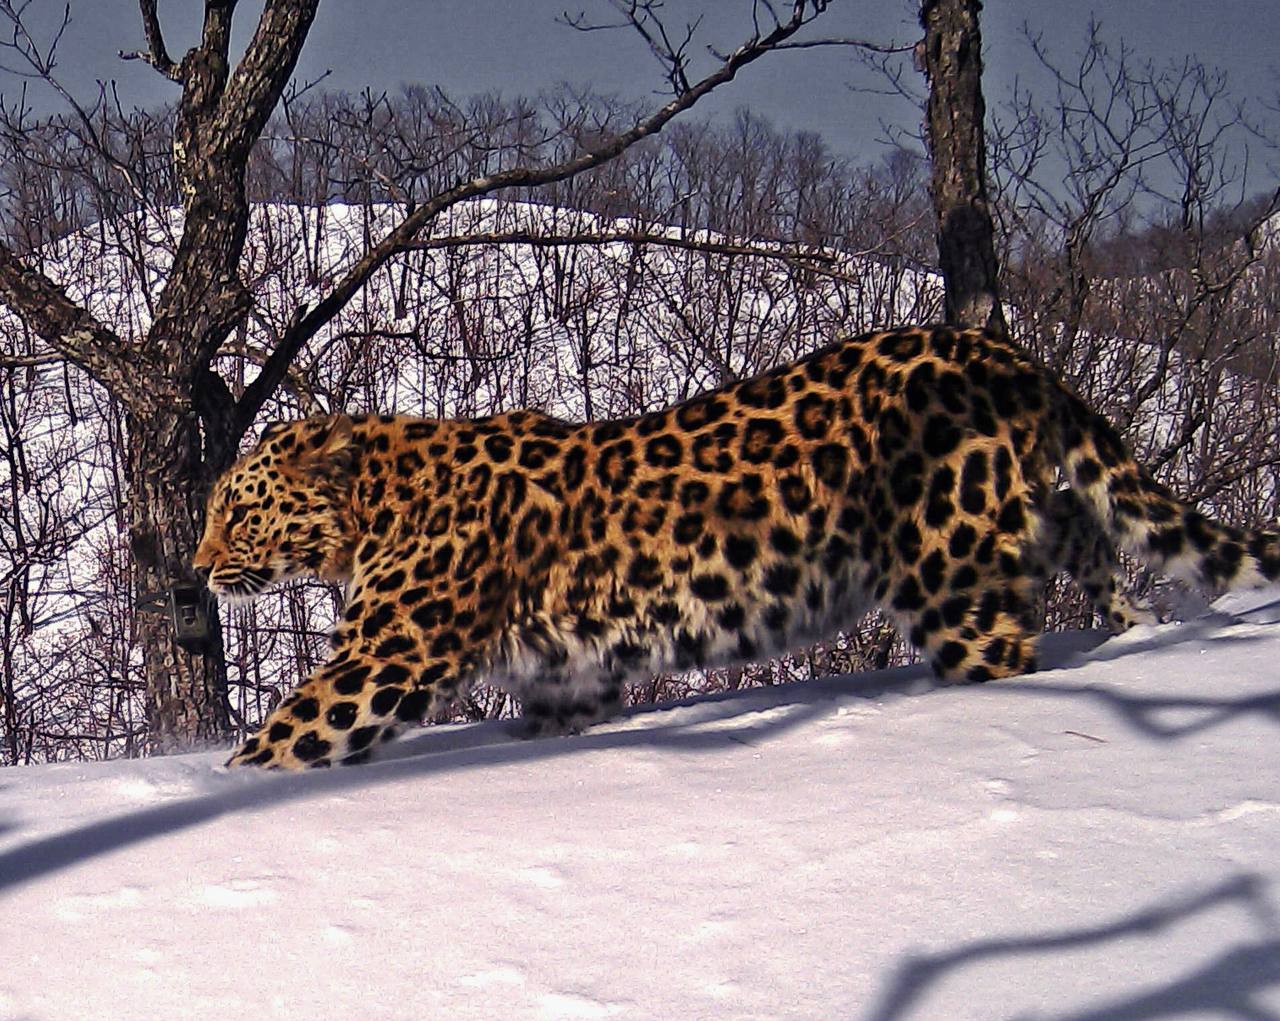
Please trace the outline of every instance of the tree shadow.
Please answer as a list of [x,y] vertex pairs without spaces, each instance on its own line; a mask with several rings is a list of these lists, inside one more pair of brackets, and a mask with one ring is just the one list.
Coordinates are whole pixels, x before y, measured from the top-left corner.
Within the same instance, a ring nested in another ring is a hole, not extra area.
[[[1007,686],[1006,690],[1028,695],[1084,696],[1099,702],[1137,731],[1148,737],[1168,741],[1184,739],[1241,717],[1256,714],[1280,725],[1280,689],[1254,695],[1231,698],[1163,696],[1135,696],[1094,685],[1082,687],[1069,687],[1051,683],[1040,684],[1031,680],[1026,687]],[[1160,713],[1193,712],[1199,714],[1193,719],[1181,724],[1161,721]]]
[[[1089,698],[1100,703],[1138,732],[1148,737],[1166,741],[1181,740],[1248,715],[1256,715],[1280,725],[1280,689],[1236,697],[1136,695],[1094,683],[1076,685],[1064,684],[1033,676],[997,682],[989,689],[1033,697],[1056,696]],[[1086,674],[1090,664],[1110,661],[1202,640],[1216,645],[1251,643],[1268,640],[1266,636],[1255,634],[1224,634],[1219,630],[1223,622],[1204,620],[1181,625],[1163,634],[1158,633],[1139,641],[1103,642],[1088,650],[1072,649],[1073,654],[1050,660],[1047,669],[1068,668]],[[1194,713],[1194,718],[1181,722],[1171,722],[1161,716]]]
[[[133,844],[199,825],[224,815],[404,778],[520,764],[613,749],[640,747],[692,754],[764,743],[832,710],[832,701],[842,697],[873,698],[888,694],[919,695],[935,688],[924,665],[701,696],[627,711],[616,721],[571,738],[518,741],[510,721],[461,727],[429,727],[388,747],[377,761],[362,767],[294,775],[234,773],[207,777],[208,790],[200,794],[91,823],[0,852],[0,891]],[[999,690],[1031,694],[1084,695],[1102,700],[1144,732],[1167,740],[1201,730],[1246,712],[1277,714],[1280,692],[1245,699],[1145,699],[1100,688],[1039,683],[1034,677],[1000,684]],[[1073,667],[1082,649],[1094,649],[1106,636],[1076,636],[1049,642],[1049,665],[1069,654]],[[1187,726],[1170,728],[1153,719],[1154,713],[1172,708],[1206,710],[1210,717]],[[705,710],[694,719],[663,721],[665,713],[694,705]],[[1180,630],[1169,636],[1157,636],[1154,644],[1164,647],[1196,637],[1194,632],[1179,639]],[[782,708],[791,711],[754,716],[762,710]],[[740,718],[737,727],[723,724]]]
[[[899,963],[879,1001],[866,1016],[864,1021],[904,1021],[929,992],[958,970],[1009,957],[1027,957],[1100,945],[1131,936],[1153,937],[1190,918],[1225,904],[1236,903],[1254,914],[1260,928],[1276,932],[1276,917],[1265,895],[1266,880],[1257,874],[1244,874],[1226,880],[1206,891],[1171,904],[1149,908],[1122,919],[1097,926],[1036,936],[997,938],[972,942],[948,952],[907,956]],[[1244,1021],[1280,1021],[1279,1017],[1257,1001],[1261,993],[1280,986],[1280,938],[1264,938],[1227,949],[1205,964],[1155,990],[1112,1001],[1103,1007],[1058,1016],[1055,1021],[1146,1021],[1203,1012]]]
[[1220,614],[1210,614],[1191,621],[1142,628],[1142,637],[1136,639],[1137,631],[1131,631],[1119,636],[1111,636],[1104,632],[1084,632],[1100,635],[1101,639],[1093,648],[1085,650],[1083,657],[1067,659],[1058,665],[1071,667],[1091,662],[1107,662],[1185,645],[1197,641],[1218,645],[1248,644],[1267,640],[1267,636],[1251,632],[1233,633],[1223,630],[1241,623],[1233,617]]
[[[0,852],[0,891],[147,840],[200,825],[226,815],[305,798],[327,795],[395,780],[510,766],[607,750],[644,747],[682,754],[698,754],[766,743],[810,721],[830,714],[837,696],[873,697],[891,691],[907,692],[925,679],[922,669],[898,670],[764,688],[755,688],[629,710],[614,721],[574,737],[521,740],[516,737],[517,721],[502,721],[466,726],[433,726],[388,746],[380,759],[360,767],[291,774],[244,772],[209,774],[205,793],[89,823]],[[661,719],[673,709],[695,705],[709,709],[694,719]],[[724,726],[725,721],[741,720],[735,726]]]

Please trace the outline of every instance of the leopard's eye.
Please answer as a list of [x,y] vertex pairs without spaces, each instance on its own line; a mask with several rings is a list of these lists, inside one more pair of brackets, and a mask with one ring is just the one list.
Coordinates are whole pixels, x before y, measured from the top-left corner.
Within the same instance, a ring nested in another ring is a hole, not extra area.
[[245,518],[248,512],[247,508],[243,505],[236,505],[231,510],[227,522],[227,527],[233,527]]

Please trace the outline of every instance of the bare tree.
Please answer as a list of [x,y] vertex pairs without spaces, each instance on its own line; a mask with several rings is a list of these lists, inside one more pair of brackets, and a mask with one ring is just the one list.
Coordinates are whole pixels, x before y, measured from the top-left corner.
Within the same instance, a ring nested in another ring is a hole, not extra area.
[[[500,165],[409,202],[405,216],[365,251],[311,308],[299,308],[262,363],[260,374],[236,396],[212,367],[221,347],[254,310],[254,297],[239,273],[249,214],[245,169],[270,116],[280,103],[315,14],[317,0],[268,0],[242,58],[233,69],[229,55],[235,0],[206,0],[201,41],[176,62],[168,53],[154,0],[139,0],[148,48],[136,55],[182,88],[171,136],[173,163],[183,214],[181,233],[147,328],[138,335],[124,335],[83,307],[6,243],[0,245],[0,296],[49,347],[85,370],[124,406],[127,426],[129,531],[139,594],[170,590],[184,579],[202,515],[202,497],[213,477],[230,463],[241,437],[267,399],[286,378],[298,351],[345,307],[392,257],[404,251],[442,212],[465,200],[507,189],[528,188],[570,179],[616,158],[805,27],[826,8],[826,0],[796,0],[781,14],[766,0],[756,3],[755,31],[700,79],[691,79],[687,43],[669,47],[656,3],[616,3],[626,25],[641,33],[663,65],[673,96],[665,105],[623,127],[592,131],[589,118],[580,121],[563,159],[543,165]],[[146,615],[137,622],[144,653],[149,741],[159,751],[223,738],[230,730],[222,640],[216,619],[202,648],[180,648],[163,617]],[[117,156],[94,117],[65,93],[76,133],[118,172],[129,193],[140,199],[145,191],[129,163]],[[54,83],[52,48],[42,48],[23,23],[23,11],[5,1],[0,10],[13,27],[13,51],[36,74]]]
[[985,138],[985,106],[981,86],[982,63],[979,18],[982,7],[980,0],[923,0],[920,18],[926,33],[918,51],[918,63],[930,82],[925,122],[932,169],[931,190],[938,223],[938,255],[946,292],[946,320],[951,323],[1007,330],[1000,301],[993,224],[988,196]]

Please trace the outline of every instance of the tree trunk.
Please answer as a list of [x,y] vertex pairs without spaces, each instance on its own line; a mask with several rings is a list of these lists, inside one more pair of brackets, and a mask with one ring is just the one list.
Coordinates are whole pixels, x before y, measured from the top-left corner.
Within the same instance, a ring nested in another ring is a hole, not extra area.
[[[137,594],[161,593],[190,580],[186,561],[197,544],[203,501],[212,480],[232,462],[237,444],[306,342],[331,322],[379,268],[400,253],[445,210],[467,199],[569,179],[607,162],[649,136],[765,54],[782,45],[827,8],[826,0],[797,0],[788,19],[757,33],[722,59],[718,68],[694,84],[684,80],[682,53],[657,50],[680,85],[674,98],[624,131],[551,165],[510,167],[460,182],[413,207],[393,230],[362,254],[315,307],[300,306],[292,324],[281,334],[257,377],[236,397],[212,368],[222,343],[252,310],[252,297],[239,276],[249,210],[244,181],[250,154],[287,86],[320,0],[264,0],[258,26],[233,71],[229,56],[236,0],[205,0],[201,42],[176,63],[169,58],[154,2],[140,2],[149,50],[144,56],[157,70],[183,87],[174,125],[173,160],[184,213],[183,231],[146,337],[125,339],[70,299],[58,283],[29,267],[0,238],[0,298],[54,349],[89,373],[127,408],[129,454],[127,480],[131,547],[138,563]],[[206,650],[194,656],[176,645],[167,613],[140,613],[136,628],[144,652],[149,742],[152,750],[165,751],[224,739],[229,730],[225,664],[216,613],[209,613],[211,637]],[[640,5],[628,18],[645,37],[656,22],[647,5]]]
[[[200,432],[194,415],[153,412],[144,418],[128,417],[129,454],[127,464],[130,542],[137,566],[135,595],[140,598],[192,580],[187,561],[198,540],[197,527],[209,481],[202,461]],[[165,753],[225,742],[231,733],[227,699],[227,678],[218,614],[209,609],[210,637],[203,652],[191,653],[177,645],[168,612],[142,612],[135,617],[139,644],[143,650],[148,751]]]
[[981,38],[979,26],[980,0],[924,0],[920,16],[926,34],[922,44],[923,67],[929,84],[926,124],[932,166],[931,191],[938,222],[939,259],[945,287],[945,315],[949,324],[1007,329],[999,299],[997,261],[994,248],[994,230],[988,197],[984,132],[985,107],[981,89]]

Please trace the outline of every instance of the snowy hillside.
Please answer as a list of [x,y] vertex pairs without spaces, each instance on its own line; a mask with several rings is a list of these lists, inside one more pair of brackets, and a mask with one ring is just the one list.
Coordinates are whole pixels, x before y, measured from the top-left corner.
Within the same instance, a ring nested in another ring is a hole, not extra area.
[[[263,421],[337,409],[471,416],[525,405],[574,419],[610,417],[653,409],[814,349],[839,332],[934,318],[941,300],[938,279],[902,261],[846,255],[816,275],[776,259],[719,260],[701,253],[621,242],[584,248],[497,244],[411,252],[375,275],[364,292],[305,350],[285,388],[261,415]],[[0,548],[25,551],[18,566],[23,590],[0,604],[11,688],[0,751],[10,761],[128,755],[144,734],[139,648],[131,626],[131,554],[123,531],[124,443],[119,411],[85,375],[55,363],[25,368],[1,431],[22,438],[22,479],[0,457]],[[1102,411],[1125,424],[1144,456],[1174,450],[1183,433],[1197,439],[1163,458],[1162,478],[1180,493],[1204,493],[1204,509],[1240,522],[1273,505],[1278,473],[1261,452],[1276,449],[1277,413],[1273,382],[1235,375],[1214,360],[1186,364],[1153,345],[1081,336],[1067,373]],[[392,229],[395,209],[335,204],[314,207],[262,204],[253,209],[244,265],[256,311],[228,343],[218,368],[234,388],[248,382],[300,305],[315,306],[373,239]],[[49,247],[44,268],[124,336],[138,336],[147,326],[182,220],[174,213],[101,222]],[[251,731],[280,691],[292,687],[324,654],[324,637],[337,609],[331,591],[297,587],[224,617],[233,716]],[[436,224],[432,238],[498,232],[561,235],[643,229],[670,236],[723,240],[694,232],[513,201],[484,200],[458,206]],[[0,347],[37,358],[44,351],[0,309]],[[1137,380],[1149,382],[1144,399],[1132,407]]]
[[[941,300],[937,280],[901,264],[850,257],[837,264],[838,277],[809,277],[781,260],[741,259],[730,266],[699,253],[619,243],[561,249],[522,245],[484,245],[411,252],[376,274],[364,291],[304,350],[288,383],[260,416],[264,422],[339,409],[466,417],[527,406],[577,420],[649,411],[814,349],[841,330],[928,319]],[[123,532],[123,439],[118,412],[84,374],[50,363],[27,370],[10,412],[34,481],[12,483],[8,461],[0,457],[0,549],[28,550],[29,592],[20,600],[0,601],[0,633],[11,617],[14,702],[24,745],[37,747],[36,757],[100,758],[126,754],[142,732],[140,652],[129,625],[131,555]],[[250,381],[298,308],[321,301],[369,243],[390,231],[400,215],[391,207],[334,204],[315,207],[263,204],[253,208],[242,271],[257,304],[243,331],[229,340],[218,367],[233,388]],[[169,216],[124,218],[97,224],[50,247],[44,269],[124,337],[141,336],[168,270],[182,217],[175,210]],[[277,688],[291,688],[322,655],[336,606],[328,590],[301,587],[224,617],[234,716],[252,730],[264,715]],[[521,202],[482,200],[455,207],[434,226],[435,237],[513,231],[547,235],[642,229],[643,224]],[[0,308],[0,349],[31,355],[43,353],[9,313]],[[673,227],[653,231],[693,239]]]
[[0,983],[0,1018],[20,1020],[354,1017],[381,1019],[966,1019],[1277,1018],[1280,1002],[1280,627],[1219,617],[1139,630],[1100,645],[1096,634],[1055,635],[1038,677],[939,690],[916,668],[735,694],[642,710],[576,738],[517,742],[503,723],[421,729],[369,767],[296,777],[218,773],[219,754],[0,770],[0,899],[6,921]]

